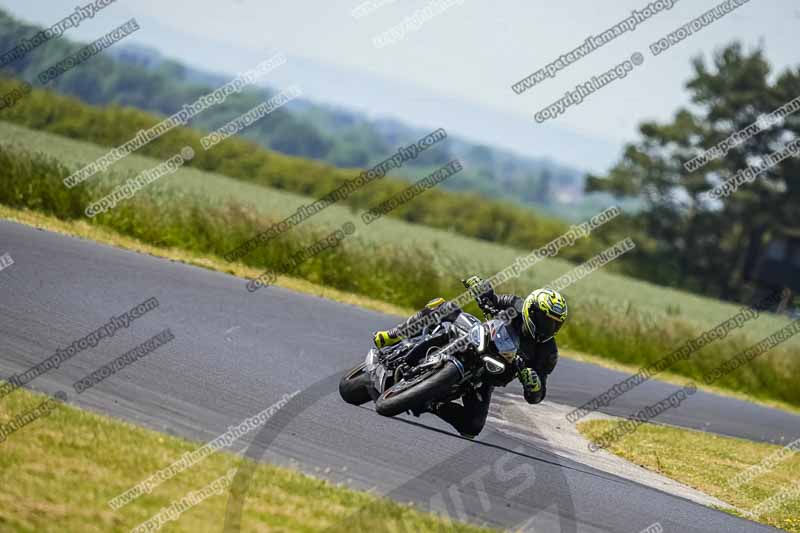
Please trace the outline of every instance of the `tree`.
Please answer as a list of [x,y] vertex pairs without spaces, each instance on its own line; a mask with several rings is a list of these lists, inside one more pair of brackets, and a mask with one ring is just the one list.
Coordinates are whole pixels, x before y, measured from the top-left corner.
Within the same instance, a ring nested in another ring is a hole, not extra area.
[[693,76],[686,85],[691,95],[692,109],[678,109],[671,122],[664,124],[649,122],[640,125],[641,141],[626,146],[622,160],[604,177],[588,176],[587,191],[607,191],[616,195],[638,197],[644,201],[645,209],[635,217],[633,226],[643,228],[658,244],[648,252],[648,259],[668,268],[671,274],[661,271],[659,282],[679,285],[726,299],[744,299],[753,288],[746,283],[748,270],[752,268],[765,237],[779,227],[798,226],[800,219],[799,184],[800,162],[792,157],[771,168],[730,195],[720,199],[709,198],[708,191],[769,154],[784,148],[800,134],[800,113],[788,115],[784,120],[757,134],[721,157],[687,171],[684,164],[741,130],[800,96],[800,71],[789,69],[772,78],[770,67],[760,47],[746,53],[740,43],[735,42],[715,53],[710,67],[701,56],[693,60]]

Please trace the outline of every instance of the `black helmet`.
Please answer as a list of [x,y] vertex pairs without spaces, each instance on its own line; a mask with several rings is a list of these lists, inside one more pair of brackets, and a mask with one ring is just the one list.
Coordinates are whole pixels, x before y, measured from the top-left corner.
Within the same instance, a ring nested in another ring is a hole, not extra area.
[[560,329],[567,317],[567,303],[563,296],[555,290],[547,288],[534,290],[523,302],[523,318],[524,330],[538,342],[544,342],[552,338]]

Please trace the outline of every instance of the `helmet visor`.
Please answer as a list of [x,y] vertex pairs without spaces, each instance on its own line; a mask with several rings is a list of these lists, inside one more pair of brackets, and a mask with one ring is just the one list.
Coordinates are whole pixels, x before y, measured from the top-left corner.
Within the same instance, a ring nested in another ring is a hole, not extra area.
[[540,311],[536,313],[536,318],[535,339],[540,342],[548,340],[554,336],[560,329],[563,323],[555,320],[551,318]]

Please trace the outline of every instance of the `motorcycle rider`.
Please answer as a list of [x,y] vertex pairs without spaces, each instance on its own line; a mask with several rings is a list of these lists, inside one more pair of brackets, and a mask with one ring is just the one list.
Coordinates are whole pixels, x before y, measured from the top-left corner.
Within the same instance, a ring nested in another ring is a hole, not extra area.
[[[475,296],[479,306],[485,315],[492,317],[512,308],[516,313],[507,313],[513,317],[508,325],[520,338],[520,346],[516,360],[503,374],[487,376],[478,388],[470,391],[462,397],[463,406],[453,402],[433,404],[427,409],[452,425],[463,436],[474,438],[483,429],[488,413],[494,386],[505,386],[516,377],[522,383],[525,400],[531,404],[538,404],[545,398],[547,377],[555,368],[558,357],[558,350],[554,337],[567,318],[567,302],[560,293],[550,288],[541,288],[533,291],[524,300],[513,294],[496,295],[490,283],[476,276],[472,276],[463,282]],[[413,330],[413,326],[442,307],[445,303],[444,298],[435,298],[423,309],[398,326],[389,330],[376,332],[374,338],[375,347],[381,348],[398,343],[405,337],[405,333]],[[444,318],[451,319],[462,311],[456,308]],[[414,412],[416,417],[422,412]]]

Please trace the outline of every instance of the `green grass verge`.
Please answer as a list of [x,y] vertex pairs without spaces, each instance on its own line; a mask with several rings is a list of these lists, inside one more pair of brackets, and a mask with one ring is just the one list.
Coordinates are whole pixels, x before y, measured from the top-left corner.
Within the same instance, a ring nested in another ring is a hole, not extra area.
[[[731,513],[795,533],[800,533],[800,490],[797,497],[786,501],[758,517],[746,514],[763,502],[800,480],[800,454],[795,453],[781,461],[763,461],[783,447],[691,430],[652,424],[643,424],[634,432],[626,435],[611,446],[609,450],[629,461],[690,486],[730,504],[738,510]],[[589,439],[594,439],[613,428],[617,422],[608,420],[578,423],[578,429]],[[771,465],[773,468],[764,468],[763,473],[740,485],[731,482],[734,477],[756,465]]]
[[[170,465],[185,453],[197,450],[201,444],[162,434],[66,405],[60,405],[47,416],[39,419],[8,436],[0,445],[0,530],[25,532],[66,531],[96,532],[129,531],[191,492],[200,490],[247,460],[225,451],[214,454],[117,511],[108,506],[109,500],[132,487],[154,472]],[[392,501],[332,484],[286,468],[259,463],[255,468],[242,513],[242,531],[382,531],[393,521],[396,527],[406,524],[414,531],[488,532],[488,529],[450,522]],[[166,527],[166,531],[222,531],[228,494],[226,490],[188,510]],[[0,401],[0,425],[41,404],[46,397],[21,389]]]

